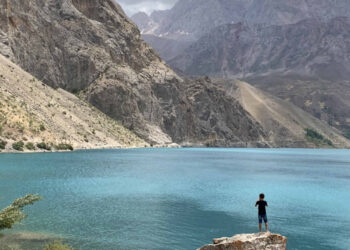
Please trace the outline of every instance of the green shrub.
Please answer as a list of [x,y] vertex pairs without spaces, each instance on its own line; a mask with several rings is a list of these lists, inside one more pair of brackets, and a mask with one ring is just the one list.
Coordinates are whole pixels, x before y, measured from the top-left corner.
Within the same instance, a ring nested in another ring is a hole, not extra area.
[[333,147],[334,146],[331,140],[330,140],[326,138],[321,134],[315,130],[310,128],[306,128],[305,131],[306,131],[306,135],[305,136],[307,140],[313,143],[317,146],[324,145]]
[[20,142],[16,142],[12,144],[12,148],[17,151],[23,151],[24,146],[24,142],[22,141],[18,141]]
[[40,128],[39,126],[40,131],[45,131],[46,129],[44,125],[42,124],[40,124]]
[[314,130],[309,128],[307,128],[305,130],[306,132],[306,136],[313,139],[323,140],[324,138],[321,134]]
[[51,147],[47,144],[44,142],[40,142],[42,143],[38,143],[37,146],[36,144],[37,148],[49,151],[51,150]]
[[5,148],[7,144],[7,142],[2,140],[0,140],[0,148],[1,150],[5,149]]
[[55,149],[58,150],[64,150],[69,151],[67,150],[72,151],[74,150],[74,149],[72,145],[70,144],[59,144],[55,146]]
[[43,250],[74,250],[74,249],[67,245],[62,243],[63,242],[57,241],[53,241],[55,242],[50,243],[46,245],[45,245]]
[[22,198],[16,199],[13,203],[13,204],[4,209],[0,211],[0,230],[9,229],[10,229],[17,223],[21,221],[27,217],[27,215],[23,213],[23,209],[25,206],[34,204],[34,202],[41,200],[41,196],[35,195],[30,194]]
[[33,143],[29,142],[24,146],[29,150],[34,151],[35,149],[35,145]]

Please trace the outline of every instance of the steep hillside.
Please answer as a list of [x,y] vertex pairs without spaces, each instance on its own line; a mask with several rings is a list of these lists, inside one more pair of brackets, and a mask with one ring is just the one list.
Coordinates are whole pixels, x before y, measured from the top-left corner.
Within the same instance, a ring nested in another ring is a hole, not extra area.
[[39,150],[35,145],[44,141],[47,145],[71,144],[75,149],[90,148],[119,147],[140,147],[147,146],[148,144],[113,120],[73,95],[61,89],[55,90],[41,82],[17,66],[1,55],[0,56],[0,141],[7,141],[6,150],[13,150],[12,145],[14,142],[33,143],[36,149],[27,149],[24,145],[23,150],[28,151]]
[[339,17],[326,22],[320,22],[314,19],[308,19],[292,25],[272,26],[240,24],[225,25],[214,29],[212,33],[205,36],[186,50],[182,55],[169,62],[174,67],[193,75],[208,75],[216,77],[235,78],[243,79],[270,93],[294,104],[318,118],[342,131],[348,138],[350,134],[350,105],[348,100],[350,95],[349,89],[350,69],[350,23],[349,18]]
[[[296,106],[288,102],[275,97],[255,88],[247,83],[240,81],[217,80],[215,83],[224,88],[226,92],[235,97],[240,102],[244,109],[248,111],[263,127],[265,131],[269,134],[270,141],[276,144],[285,147],[310,147],[314,146],[323,147],[321,146],[329,147],[327,139],[331,141],[334,146],[339,147],[349,147],[349,141],[344,138],[339,131],[331,127],[327,124],[317,119]],[[322,135],[325,139],[324,141],[316,141],[306,136],[306,129],[316,131]]]
[[349,18],[334,18],[326,23],[311,19],[305,20],[296,24],[279,26],[250,25],[240,23],[220,26],[191,46],[183,54],[168,62],[173,66],[193,75],[208,75],[217,77],[240,78],[276,73],[289,74],[297,74],[321,79],[334,80],[350,79],[350,45],[349,41],[350,35],[350,23]]
[[[265,135],[260,125],[245,112],[238,102],[213,86],[210,81],[202,80],[195,81],[182,79],[173,72],[146,43],[141,40],[139,30],[127,17],[119,6],[111,0],[84,1],[80,0],[61,0],[55,1],[33,0],[23,2],[0,0],[0,28],[3,39],[2,51],[11,51],[11,59],[48,85],[65,89],[78,94],[106,114],[115,119],[144,139],[153,144],[168,144],[174,142],[185,144],[223,146],[246,145],[249,141],[250,145],[264,144]],[[203,105],[210,102],[213,105]]]
[[258,76],[245,79],[255,86],[268,92],[275,96],[294,104],[321,120],[343,132],[346,137],[350,139],[350,81],[331,81],[316,79],[308,77],[303,77],[296,75],[285,75],[271,74],[273,75]]

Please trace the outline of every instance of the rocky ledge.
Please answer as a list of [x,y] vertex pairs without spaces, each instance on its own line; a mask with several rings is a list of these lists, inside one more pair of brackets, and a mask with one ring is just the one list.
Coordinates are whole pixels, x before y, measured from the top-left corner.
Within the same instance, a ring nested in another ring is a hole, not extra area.
[[196,250],[286,250],[287,238],[281,235],[268,232],[268,233],[245,234],[241,234],[230,237],[226,237],[215,239],[213,239],[213,244],[206,245]]

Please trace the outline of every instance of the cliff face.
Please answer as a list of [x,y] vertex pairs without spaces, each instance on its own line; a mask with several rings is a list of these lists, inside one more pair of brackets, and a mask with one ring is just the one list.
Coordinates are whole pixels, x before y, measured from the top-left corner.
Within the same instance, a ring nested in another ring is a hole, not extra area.
[[267,233],[260,233],[258,234],[245,234],[235,235],[234,237],[228,238],[226,237],[212,240],[214,244],[203,246],[197,250],[264,250],[286,250],[287,242],[287,238],[283,236],[277,234]]
[[118,121],[141,137],[154,144],[165,144],[173,142],[217,146],[243,145],[247,143],[267,145],[264,142],[266,136],[260,125],[246,112],[236,100],[213,86],[209,80],[194,81],[182,79],[176,75],[140,37],[138,29],[126,16],[118,4],[111,0],[38,0],[20,1],[0,0],[0,11],[2,42],[0,48],[0,52],[45,83],[55,88],[59,87],[78,94],[105,113]]
[[350,75],[350,60],[349,56],[350,46],[348,42],[350,35],[350,23],[348,18],[343,17],[333,19],[327,22],[320,22],[315,19],[309,19],[290,25],[272,26],[240,24],[231,24],[218,27],[192,45],[181,55],[168,63],[192,75],[207,75],[219,77],[237,77],[241,78],[259,75],[276,73],[289,74],[296,74],[330,80],[339,80],[348,79]]

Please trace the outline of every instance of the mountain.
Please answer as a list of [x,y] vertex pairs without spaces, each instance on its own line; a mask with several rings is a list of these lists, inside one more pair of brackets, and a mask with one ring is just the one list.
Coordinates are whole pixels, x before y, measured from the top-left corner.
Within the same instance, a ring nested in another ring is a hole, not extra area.
[[147,15],[147,13],[143,12],[138,12],[132,16],[132,19],[136,25],[137,25],[141,32],[142,33],[145,31],[149,31],[157,25],[156,22],[153,21],[152,18]]
[[140,147],[147,146],[148,144],[113,120],[70,93],[60,89],[54,89],[44,84],[1,55],[0,56],[0,142],[7,142],[6,146],[6,150],[11,151],[13,143],[22,141],[26,144],[31,142],[35,145],[44,141],[47,145],[71,144],[75,149],[92,148],[117,147]]
[[[237,97],[228,93],[224,88],[209,78],[189,79],[178,76],[141,38],[140,32],[134,24],[124,13],[118,4],[111,0],[86,1],[82,0],[64,0],[54,1],[34,0],[21,3],[0,0],[1,37],[0,52],[44,83],[58,90],[63,89],[75,94],[120,123],[151,144],[167,145],[173,143],[190,146],[255,147],[272,147],[285,146],[279,138],[271,136],[271,130],[244,108]],[[339,135],[329,139],[324,127],[314,123],[309,129],[330,141],[329,145],[348,147],[348,141]],[[322,146],[322,142],[309,142],[304,130],[304,136],[294,137],[290,135],[288,146],[302,145],[311,147]],[[48,122],[56,123],[56,121],[48,118]]]
[[[224,79],[215,81],[219,88],[223,88],[225,92],[237,99],[245,110],[258,122],[262,125],[263,129],[268,132],[270,140],[283,147],[312,147],[315,142],[311,138],[305,137],[305,129],[309,128],[314,129],[330,140],[338,147],[346,147],[348,141],[342,136],[340,132],[287,101],[283,100],[256,88],[245,82],[234,80],[229,81]],[[318,146],[329,146],[326,141],[320,141]]]
[[279,25],[294,24],[306,19],[313,19],[325,22],[337,17],[350,17],[350,5],[348,0],[337,0],[336,3],[332,0],[284,0],[286,1],[273,0],[179,0],[172,9],[163,11],[156,11],[149,16],[145,13],[138,13],[131,17],[134,22],[138,25],[145,40],[161,55],[164,60],[168,61],[182,53],[184,48],[206,35],[211,33],[213,29],[219,26],[227,24],[242,23],[250,24]]
[[295,74],[329,80],[342,80],[349,79],[350,73],[350,42],[350,19],[345,17],[339,17],[326,22],[321,22],[314,19],[306,19],[295,24],[266,26],[262,25],[251,25],[243,23],[224,25],[216,28],[193,44],[180,55],[169,62],[173,66],[193,75],[207,75],[216,77],[241,78],[275,73],[284,74]]
[[338,17],[325,22],[312,19],[303,20],[295,24],[274,26],[256,25],[251,25],[244,23],[223,25],[218,27],[185,50],[182,54],[169,62],[173,67],[194,75],[207,75],[215,77],[236,78],[241,78],[274,95],[291,102],[318,118],[339,129],[348,136],[350,129],[350,106],[348,99],[350,95],[349,88],[350,68],[350,46],[349,42],[350,34],[350,19],[345,17]]
[[151,144],[169,144],[173,142],[182,144],[223,146],[246,145],[247,141],[254,145],[264,145],[264,132],[259,124],[242,108],[238,102],[213,86],[210,81],[205,79],[193,80],[183,79],[176,75],[140,37],[140,32],[124,13],[118,4],[111,0],[103,1],[64,0],[54,1],[34,0],[21,3],[0,0],[0,27],[2,38],[1,51],[24,69],[51,87],[64,89],[77,94],[109,116],[118,121]]
[[245,79],[250,83],[259,88],[290,103],[292,103],[321,120],[343,132],[346,137],[350,138],[350,81],[348,80],[336,82],[318,79],[314,79],[309,77],[302,77],[298,75],[284,75],[272,74],[274,75],[258,76]]
[[[214,28],[222,25],[243,22],[251,24],[280,25],[296,23],[305,19],[316,19],[326,21],[339,16],[350,17],[350,5],[348,0],[286,0],[282,1],[278,0],[179,0],[172,9],[163,12],[158,11],[147,18],[151,20],[152,25],[142,29],[144,34],[150,34],[164,38],[178,40],[195,41],[212,30]],[[137,14],[131,18],[136,21]],[[156,44],[150,44],[157,50]],[[141,22],[135,22],[139,25]]]

